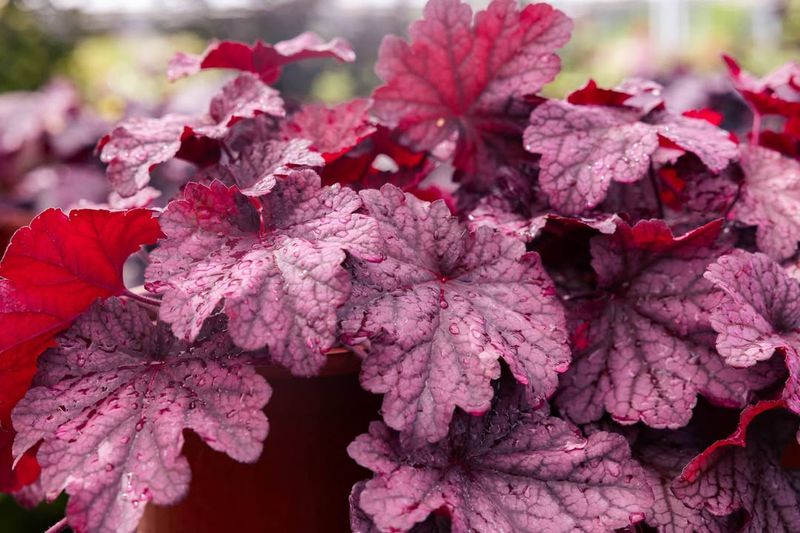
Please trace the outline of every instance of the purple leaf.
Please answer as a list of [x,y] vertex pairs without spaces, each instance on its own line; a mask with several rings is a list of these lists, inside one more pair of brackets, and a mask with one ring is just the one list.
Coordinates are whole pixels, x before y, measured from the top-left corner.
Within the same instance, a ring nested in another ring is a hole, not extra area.
[[[359,507],[359,503],[361,495],[367,485],[367,481],[362,481],[355,484],[352,490],[349,498],[350,508],[350,524],[352,533],[379,533],[380,531],[374,523],[371,517]],[[427,519],[422,522],[415,524],[409,531],[409,533],[451,533],[450,521],[447,517],[435,514],[431,514]]]
[[240,120],[254,117],[260,114],[264,114],[281,117],[285,114],[283,106],[283,101],[276,90],[263,83],[257,76],[247,73],[243,73],[224,85],[220,91],[210,102],[208,119],[198,125],[190,126],[194,133],[215,139],[223,138],[228,132],[231,126]]
[[646,522],[660,533],[725,533],[726,529],[722,520],[703,509],[695,509],[687,506],[672,492],[671,485],[680,474],[682,469],[692,458],[698,446],[681,432],[649,431],[637,439],[633,446],[634,456],[643,467],[645,474],[644,479],[653,491],[655,502],[647,514]]
[[569,418],[579,423],[598,420],[607,410],[617,422],[629,424],[641,421],[653,427],[677,428],[688,423],[698,393],[727,406],[741,406],[747,401],[748,392],[769,385],[777,376],[772,368],[759,366],[746,373],[726,366],[713,349],[714,334],[709,321],[709,311],[720,302],[721,296],[703,276],[706,266],[727,249],[723,244],[715,244],[722,224],[719,220],[675,238],[664,221],[641,221],[632,227],[620,221],[615,235],[594,237],[591,242],[592,264],[597,274],[601,298],[592,304],[597,307],[586,324],[586,337],[574,353],[574,362],[562,381],[557,404]]
[[580,214],[598,205],[605,198],[611,182],[631,183],[639,180],[647,173],[651,156],[658,146],[658,136],[651,126],[638,121],[640,113],[634,110],[597,106],[575,106],[564,102],[548,101],[534,109],[524,136],[525,147],[528,151],[541,154],[540,185],[555,208],[567,214]]
[[785,357],[789,371],[789,377],[783,395],[790,409],[800,414],[800,399],[797,394],[800,389],[800,333],[800,284],[788,275],[782,267],[763,254],[734,250],[709,266],[705,277],[724,292],[724,298],[713,310],[710,317],[711,325],[718,334],[716,348],[727,364],[736,367],[748,367],[770,359],[778,349]]
[[672,484],[673,492],[688,506],[699,509],[705,509],[717,516],[726,516],[740,509],[747,513],[747,521],[741,531],[745,533],[790,533],[800,530],[800,474],[795,470],[787,470],[781,466],[780,454],[787,442],[792,439],[797,428],[796,420],[774,414],[779,416],[761,415],[751,426],[750,436],[745,443],[717,448],[689,477],[686,472]]
[[738,157],[739,152],[737,144],[732,141],[728,132],[702,119],[670,114],[666,112],[660,112],[652,120],[659,135],[668,139],[683,149],[693,153],[712,171],[716,173],[724,169],[730,162]]
[[481,418],[460,413],[454,418],[446,440],[419,448],[407,448],[399,437],[382,423],[372,423],[368,434],[361,435],[349,446],[348,452],[356,461],[377,474],[363,486],[357,502],[363,512],[374,520],[376,532],[406,532],[437,510],[452,517],[452,532],[505,533],[540,532],[605,532],[643,520],[653,501],[651,490],[644,482],[642,469],[630,456],[629,447],[622,436],[600,431],[584,438],[574,426],[560,419],[547,416],[547,409],[531,410],[501,403]]
[[215,178],[229,185],[237,185],[244,195],[256,197],[266,194],[275,186],[277,178],[285,178],[295,170],[305,167],[322,166],[326,162],[319,153],[309,150],[310,141],[296,139],[288,141],[271,141],[264,143],[252,144],[245,147],[233,162],[223,164],[207,169],[202,177],[212,182]]
[[215,140],[224,137],[238,121],[264,114],[280,117],[284,115],[283,102],[276,91],[251,74],[242,74],[226,84],[211,101],[208,115],[197,117],[181,115],[169,115],[159,118],[133,118],[122,122],[98,143],[101,161],[108,163],[107,174],[114,190],[123,197],[132,196],[149,183],[151,170],[157,165],[180,155],[182,148],[189,152],[181,156],[208,165],[209,148],[217,144]]
[[238,346],[251,351],[268,346],[271,358],[301,375],[315,374],[326,360],[323,352],[333,345],[337,337],[336,310],[346,301],[350,291],[349,275],[341,266],[346,250],[369,260],[378,260],[380,244],[374,221],[356,212],[362,205],[356,192],[338,186],[320,187],[318,176],[311,169],[294,172],[276,185],[260,202],[218,182],[207,186],[191,183],[186,186],[182,197],[170,203],[160,220],[167,237],[153,253],[146,277],[150,289],[163,295],[160,315],[180,339],[195,339],[205,321],[224,300],[223,311],[228,315],[230,335]]
[[750,146],[741,146],[740,163],[745,176],[740,199],[731,212],[732,216],[744,223],[757,226],[757,241],[759,249],[778,261],[794,254],[800,237],[800,163],[769,149]]
[[716,348],[728,364],[737,367],[747,367],[770,358],[777,349],[796,351],[800,346],[800,285],[786,273],[784,269],[762,253],[749,253],[743,250],[736,250],[722,257],[708,267],[705,277],[725,293],[725,298],[711,313],[711,323],[718,334]]
[[474,414],[488,410],[492,396],[491,380],[500,376],[500,357],[508,364],[517,381],[527,384],[539,399],[548,397],[555,389],[558,372],[564,372],[569,361],[564,316],[553,286],[536,253],[526,253],[523,241],[485,227],[474,229],[457,222],[443,201],[426,203],[387,184],[379,190],[361,190],[365,210],[377,221],[386,259],[378,264],[354,259],[348,263],[354,277],[354,294],[342,315],[343,338],[350,344],[369,339],[371,348],[362,365],[361,383],[368,391],[384,393],[383,416],[389,426],[411,433],[418,440],[433,442],[444,437],[455,407]]
[[42,484],[45,494],[52,499],[65,489],[70,496],[67,508],[68,523],[77,531],[117,532],[134,531],[148,501],[162,505],[177,503],[187,493],[190,476],[188,463],[181,453],[184,429],[191,429],[213,448],[243,462],[254,462],[259,456],[269,427],[262,410],[272,392],[266,382],[238,357],[225,334],[211,334],[190,346],[175,339],[164,326],[154,324],[145,310],[133,303],[112,299],[96,305],[59,339],[59,347],[46,353],[39,361],[36,384],[13,411],[13,421],[18,431],[13,450],[17,457],[42,440],[36,456],[42,467]]
[[180,115],[167,115],[160,118],[148,118],[136,117],[126,120],[119,124],[107,135],[99,143],[101,161],[108,164],[107,175],[114,189],[122,196],[132,196],[150,182],[150,170],[157,165],[172,159],[178,152],[186,132],[186,125],[193,121],[192,117]]

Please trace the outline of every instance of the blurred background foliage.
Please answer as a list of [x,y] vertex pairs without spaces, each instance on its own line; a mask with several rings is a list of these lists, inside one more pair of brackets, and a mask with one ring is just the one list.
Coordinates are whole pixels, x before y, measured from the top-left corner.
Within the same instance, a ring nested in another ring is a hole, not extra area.
[[[383,35],[404,33],[409,22],[419,17],[425,0],[0,0],[0,92],[36,90],[56,78],[71,79],[85,105],[105,120],[115,121],[127,113],[157,114],[168,111],[192,111],[202,109],[225,75],[209,71],[171,85],[165,80],[166,61],[177,51],[200,52],[211,39],[280,41],[310,28],[327,38],[339,35],[351,41],[358,58],[354,64],[310,61],[288,66],[277,87],[298,101],[316,99],[331,103],[370,93],[379,81],[372,70]],[[594,78],[600,85],[614,85],[627,76],[649,77],[667,84],[668,101],[683,109],[706,104],[710,88],[717,87],[720,95],[731,94],[719,54],[725,52],[739,59],[745,68],[759,75],[798,55],[800,48],[800,0],[553,0],[554,4],[576,19],[573,40],[562,50],[563,68],[561,75],[544,90],[548,96],[561,96]],[[19,507],[10,497],[0,495],[0,533],[42,532],[63,516],[64,498],[30,512]],[[474,8],[483,7],[489,0],[473,0]]]
[[[129,105],[153,107],[186,90],[187,83],[207,84],[214,73],[169,86],[163,73],[168,58],[178,50],[199,52],[210,39],[264,40],[270,42],[289,38],[309,28],[327,37],[342,36],[353,42],[359,61],[348,65],[318,61],[291,66],[279,87],[301,99],[317,98],[329,103],[368,93],[379,82],[372,70],[381,38],[388,33],[404,33],[407,24],[420,14],[424,0],[127,0],[0,0],[0,91],[35,89],[57,74],[74,80],[86,102],[108,119],[118,119]],[[800,46],[800,0],[554,0],[554,4],[574,17],[577,25],[571,42],[563,51],[564,72],[545,92],[555,97],[584,84],[588,77],[611,86],[624,77],[632,75],[666,79],[686,72],[711,77],[724,73],[719,57],[723,51],[740,59],[744,67],[760,75],[796,55]],[[486,0],[474,0],[476,9],[486,4]]]

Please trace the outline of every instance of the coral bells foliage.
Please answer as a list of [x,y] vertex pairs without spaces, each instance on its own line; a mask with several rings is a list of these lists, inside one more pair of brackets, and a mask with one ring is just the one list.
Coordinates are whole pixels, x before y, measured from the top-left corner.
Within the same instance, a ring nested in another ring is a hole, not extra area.
[[[598,532],[631,529],[667,532],[800,531],[798,474],[791,468],[800,408],[800,70],[791,63],[758,80],[727,58],[732,84],[753,111],[753,130],[740,141],[719,126],[721,117],[710,109],[675,113],[655,82],[631,78],[605,89],[591,81],[561,101],[536,95],[560,71],[557,51],[570,37],[571,21],[549,5],[495,0],[477,14],[457,0],[431,0],[406,38],[390,36],[381,45],[376,72],[384,82],[371,96],[331,106],[287,103],[273,85],[287,64],[308,59],[353,61],[349,44],[308,33],[277,44],[216,42],[201,56],[178,55],[168,67],[171,79],[210,69],[227,69],[231,75],[202,114],[126,118],[97,147],[111,185],[128,210],[47,210],[15,235],[0,265],[0,489],[30,501],[69,494],[66,521],[76,532],[133,532],[147,504],[174,504],[186,495],[192,476],[182,450],[185,429],[239,462],[257,461],[269,429],[263,408],[272,391],[255,366],[279,365],[299,378],[317,375],[343,347],[361,357],[360,386],[384,397],[380,416],[347,448],[352,459],[373,473],[350,492],[351,528],[357,532]],[[194,163],[196,172],[161,211],[142,206],[154,193],[149,172],[176,157]],[[145,264],[141,286],[125,286],[123,268],[132,254]],[[348,495],[330,494],[345,507]]]

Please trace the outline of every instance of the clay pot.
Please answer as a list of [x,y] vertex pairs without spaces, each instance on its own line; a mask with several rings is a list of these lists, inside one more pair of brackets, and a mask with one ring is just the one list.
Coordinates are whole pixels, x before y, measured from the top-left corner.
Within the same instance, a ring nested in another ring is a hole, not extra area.
[[346,448],[355,436],[366,431],[370,422],[379,418],[380,398],[362,390],[358,383],[358,359],[351,355],[333,355],[322,376],[311,378],[297,378],[275,369],[263,372],[273,389],[273,395],[265,410],[271,426],[260,460],[254,464],[241,464],[209,448],[195,435],[187,431],[184,451],[192,469],[192,479],[188,496],[181,504],[168,507],[148,505],[139,529],[140,533],[268,532],[281,533],[332,533],[349,531],[348,496],[353,483],[371,474],[357,465],[347,455]]

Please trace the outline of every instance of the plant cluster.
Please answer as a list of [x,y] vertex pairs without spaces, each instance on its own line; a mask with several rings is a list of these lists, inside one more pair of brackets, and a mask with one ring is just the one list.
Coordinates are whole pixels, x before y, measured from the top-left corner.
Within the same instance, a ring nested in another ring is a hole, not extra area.
[[[201,115],[126,119],[101,140],[98,150],[115,193],[139,208],[47,210],[15,235],[0,265],[0,436],[0,487],[32,500],[68,493],[67,522],[77,531],[134,531],[146,503],[171,504],[185,496],[191,475],[182,451],[184,428],[238,461],[256,461],[269,428],[263,409],[272,391],[255,366],[277,364],[298,376],[317,376],[334,350],[344,347],[361,357],[360,382],[366,390],[383,395],[382,416],[347,448],[351,457],[375,475],[353,487],[350,502],[353,531],[599,532],[625,528],[669,532],[800,531],[800,476],[789,467],[800,408],[800,288],[796,251],[800,235],[800,66],[791,63],[758,80],[727,59],[734,86],[754,112],[754,130],[741,141],[719,127],[721,116],[710,110],[671,112],[657,83],[632,78],[609,90],[591,82],[562,101],[535,95],[560,72],[556,50],[568,41],[572,26],[566,15],[544,3],[518,8],[513,0],[494,0],[478,14],[457,0],[431,0],[405,40],[391,35],[382,42],[376,71],[384,83],[371,96],[332,106],[288,103],[271,85],[290,62],[311,58],[354,59],[348,43],[305,34],[279,44],[215,42],[200,56],[179,54],[168,67],[172,79],[213,68],[238,70]],[[163,210],[149,209],[151,169],[176,157],[195,163],[198,171]],[[125,288],[121,272],[126,259],[145,245],[148,259],[143,290]]]

